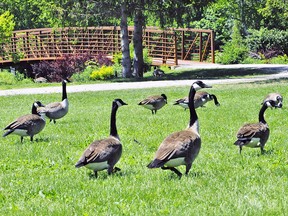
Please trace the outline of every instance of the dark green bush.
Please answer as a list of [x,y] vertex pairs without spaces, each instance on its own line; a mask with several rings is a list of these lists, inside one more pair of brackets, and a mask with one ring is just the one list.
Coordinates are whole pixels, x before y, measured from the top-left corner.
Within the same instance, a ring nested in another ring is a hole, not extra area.
[[261,54],[266,58],[271,58],[280,55],[284,55],[284,54],[288,55],[288,30],[285,31],[281,30],[273,29],[269,30],[265,28],[261,28],[260,30],[249,30],[249,34],[246,39],[247,44],[251,52],[261,55]]

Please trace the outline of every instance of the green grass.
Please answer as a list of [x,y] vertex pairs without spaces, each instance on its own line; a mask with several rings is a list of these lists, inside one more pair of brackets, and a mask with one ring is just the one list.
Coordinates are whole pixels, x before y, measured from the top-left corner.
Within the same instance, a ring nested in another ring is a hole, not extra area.
[[[172,104],[174,100],[188,94],[189,87],[179,87],[97,92],[74,93],[68,94],[70,105],[69,114],[55,124],[48,122],[43,131],[34,137],[35,141],[31,143],[26,136],[22,145],[19,137],[12,135],[0,139],[0,215],[200,215],[285,215],[288,211],[288,192],[287,111],[286,98],[288,98],[287,88],[288,80],[281,81],[261,82],[252,84],[216,85],[206,91],[216,95],[221,105],[217,107],[211,102],[207,103],[206,107],[197,109],[200,123],[200,132],[202,140],[202,148],[192,167],[188,176],[183,176],[181,180],[172,172],[159,169],[149,169],[145,166],[153,159],[154,154],[162,140],[172,132],[184,129],[188,125],[189,112]],[[109,177],[106,171],[99,172],[97,180],[93,176],[93,172],[85,168],[75,169],[74,165],[86,147],[95,139],[105,138],[109,133],[109,122],[112,102],[113,98],[120,98],[130,105],[119,108],[117,115],[117,126],[123,145],[123,154],[117,165],[123,170]],[[236,133],[240,126],[247,122],[257,122],[262,100],[269,92],[280,92],[284,98],[284,109],[267,109],[265,116],[271,131],[270,137],[265,147],[267,154],[260,155],[260,149],[243,148],[242,155],[239,154],[239,149],[233,145]],[[0,117],[0,126],[3,128],[18,116],[29,113],[34,100],[38,99],[45,103],[60,100],[61,94],[52,94],[48,95],[31,95],[0,97],[1,108]],[[153,116],[150,111],[137,105],[138,102],[148,95],[166,93],[169,103]],[[183,174],[186,167],[180,167]]]

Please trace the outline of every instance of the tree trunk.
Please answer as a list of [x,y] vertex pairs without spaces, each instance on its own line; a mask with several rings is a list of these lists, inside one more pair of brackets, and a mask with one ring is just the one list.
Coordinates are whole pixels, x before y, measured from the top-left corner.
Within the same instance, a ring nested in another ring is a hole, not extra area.
[[144,19],[143,14],[141,8],[136,11],[136,12],[134,20],[134,30],[133,41],[134,49],[133,68],[133,76],[136,77],[143,77],[143,68],[144,64],[143,59],[143,50],[142,39]]
[[127,6],[125,0],[121,6],[121,21],[120,25],[121,31],[121,42],[122,60],[122,77],[126,78],[131,77],[132,77],[131,64],[130,54],[129,45],[128,29],[127,18]]

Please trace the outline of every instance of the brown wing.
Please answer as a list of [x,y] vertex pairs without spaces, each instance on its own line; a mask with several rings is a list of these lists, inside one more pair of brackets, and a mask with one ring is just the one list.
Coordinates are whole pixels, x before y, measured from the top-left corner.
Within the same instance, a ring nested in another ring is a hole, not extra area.
[[189,101],[188,97],[184,97],[184,98],[179,99],[174,102],[178,104],[179,103],[187,103],[187,105]]
[[203,91],[200,91],[196,92],[196,93],[194,97],[194,100],[199,100],[204,97],[208,95],[208,93]]
[[153,105],[163,100],[163,97],[161,96],[156,95],[154,96],[150,96],[138,103],[140,104],[137,105],[144,105],[149,104]]
[[196,134],[192,132],[187,130],[183,130],[183,131],[176,132],[168,136],[161,144],[158,149],[154,158],[163,161],[167,161],[174,158],[181,157],[186,157],[187,155],[187,151],[188,153],[190,148],[191,149],[194,142],[195,141],[199,139],[200,141],[200,137]]
[[18,118],[13,122],[6,126],[4,130],[11,129],[13,130],[18,129],[27,129],[27,126],[32,124],[40,120],[42,120],[40,116],[33,114],[29,114],[22,116]]
[[263,132],[267,130],[267,125],[266,125],[262,123],[252,123],[254,124],[249,123],[242,126],[237,133],[237,138],[248,138],[259,137]]
[[106,161],[116,152],[120,150],[122,150],[122,146],[119,140],[113,137],[108,137],[110,138],[95,141],[89,145],[89,146],[85,151],[82,156],[83,157],[84,157],[86,162],[89,163]]

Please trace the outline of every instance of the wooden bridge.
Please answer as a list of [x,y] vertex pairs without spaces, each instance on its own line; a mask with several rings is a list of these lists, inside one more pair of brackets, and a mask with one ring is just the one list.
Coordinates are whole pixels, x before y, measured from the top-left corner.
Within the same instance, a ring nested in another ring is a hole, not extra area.
[[[90,53],[93,57],[101,53],[110,56],[121,51],[120,27],[112,27],[107,27],[68,28],[47,28],[26,30],[14,31],[9,42],[0,45],[0,65],[25,62],[26,63],[47,60],[54,60],[68,54],[73,54]],[[148,49],[149,55],[153,60],[152,65],[177,65],[179,60],[187,60],[201,62],[215,62],[214,51],[214,35],[212,30],[204,30],[183,28],[179,29],[168,29],[162,30],[152,27],[146,27],[143,32],[143,46]],[[129,27],[129,40],[131,40],[133,35],[133,27]]]

